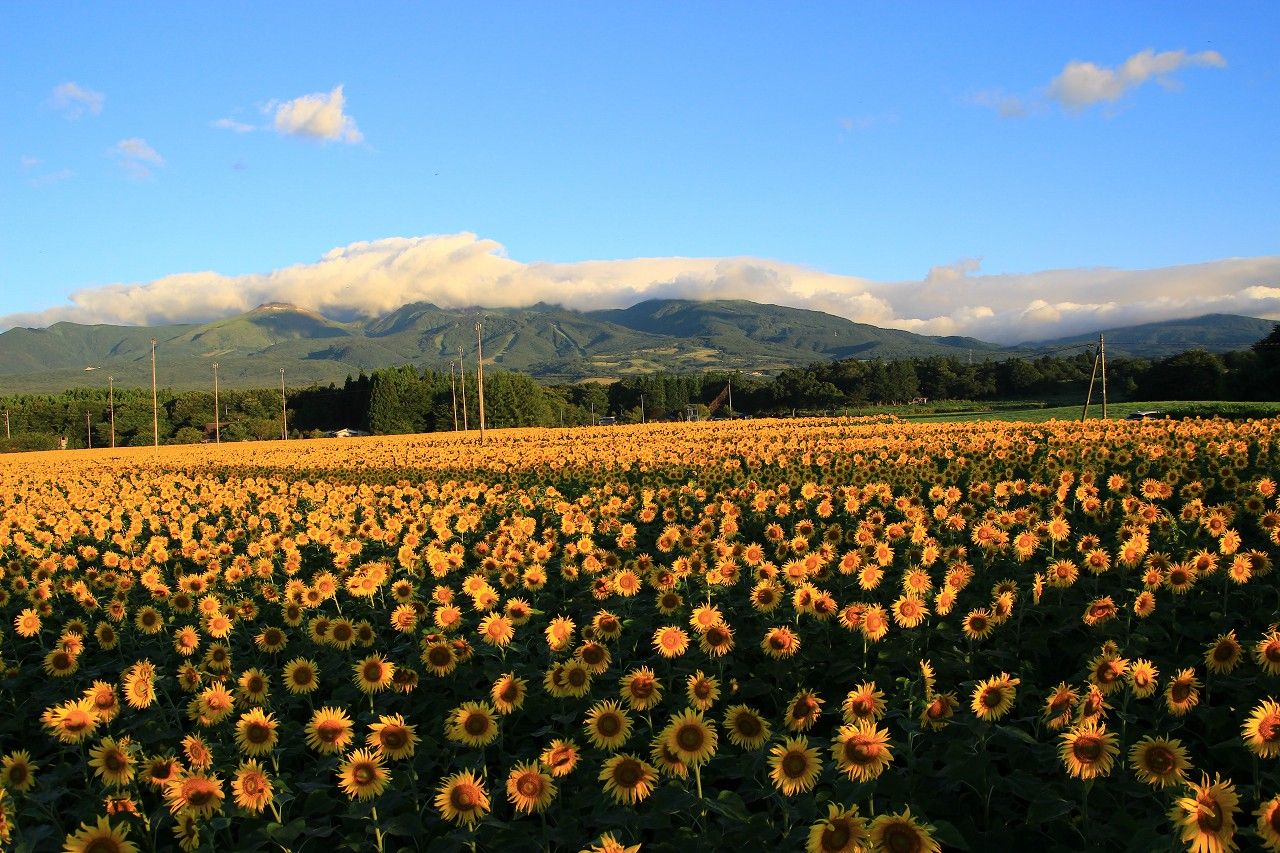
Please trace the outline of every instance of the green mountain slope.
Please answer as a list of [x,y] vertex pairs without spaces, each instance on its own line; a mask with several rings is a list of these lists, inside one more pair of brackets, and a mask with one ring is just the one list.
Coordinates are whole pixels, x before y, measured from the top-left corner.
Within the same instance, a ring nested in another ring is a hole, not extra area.
[[[157,339],[156,381],[163,387],[179,389],[211,386],[213,363],[219,364],[219,380],[229,387],[260,387],[277,384],[283,367],[288,386],[341,383],[347,375],[405,363],[446,371],[461,349],[469,372],[475,364],[477,321],[482,322],[485,363],[555,381],[618,376],[658,370],[738,370],[767,373],[828,359],[939,356],[1009,358],[1052,347],[1096,341],[1096,334],[1009,348],[970,338],[924,336],[857,323],[820,312],[742,301],[650,300],[626,309],[579,312],[544,303],[521,309],[444,309],[427,302],[405,305],[379,318],[342,323],[290,305],[268,304],[242,315],[202,324],[132,327],[59,323],[45,329],[14,328],[0,334],[0,393],[53,391],[89,385],[147,386],[151,382],[150,339]],[[1244,348],[1270,331],[1270,321],[1211,314],[1199,319],[1108,330],[1108,350],[1117,354],[1163,355],[1198,346],[1219,350]]]
[[[1193,349],[1202,349],[1217,353],[1244,350],[1270,333],[1277,321],[1227,314],[1209,314],[1193,318],[1150,323],[1102,330],[1108,355],[1150,358],[1162,358]],[[1022,344],[1023,348],[1052,348],[1097,343],[1099,332],[1093,332],[1029,344]]]

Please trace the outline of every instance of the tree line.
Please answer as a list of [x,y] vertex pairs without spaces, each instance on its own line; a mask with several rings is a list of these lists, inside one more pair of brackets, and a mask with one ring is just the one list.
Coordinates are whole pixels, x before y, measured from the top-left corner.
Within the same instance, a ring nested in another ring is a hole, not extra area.
[[[833,412],[852,407],[944,400],[1082,400],[1095,366],[1095,353],[1081,350],[1072,354],[976,362],[949,356],[903,359],[818,362],[769,377],[739,372],[661,372],[602,381],[545,386],[527,375],[485,368],[485,417],[488,428],[527,426],[581,426],[609,418],[622,422],[669,420],[693,417]],[[345,427],[380,434],[431,432],[479,426],[479,404],[473,372],[464,384],[451,373],[405,365],[348,377],[344,383],[287,390],[285,407],[279,389],[220,390],[217,417],[222,441],[279,439],[286,422],[290,437],[316,436]],[[1195,349],[1162,359],[1114,358],[1107,362],[1108,390],[1112,400],[1273,400],[1280,396],[1280,324],[1249,350],[1217,354]],[[57,394],[22,394],[0,398],[7,419],[0,449],[55,449],[65,437],[67,447],[106,446],[127,446],[153,443],[153,410],[150,389],[116,388],[112,399],[105,388],[77,388]],[[213,391],[158,392],[154,415],[160,443],[193,443],[212,439],[215,420]]]

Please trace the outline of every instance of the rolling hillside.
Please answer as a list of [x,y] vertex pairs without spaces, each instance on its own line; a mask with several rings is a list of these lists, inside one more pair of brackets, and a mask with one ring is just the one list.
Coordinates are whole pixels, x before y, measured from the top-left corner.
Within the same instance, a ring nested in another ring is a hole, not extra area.
[[[554,381],[620,376],[657,370],[734,370],[768,373],[821,360],[919,357],[935,355],[997,359],[1033,354],[1041,348],[1092,342],[1096,334],[1007,348],[970,338],[937,338],[856,323],[824,313],[745,301],[649,300],[626,309],[577,312],[544,303],[521,309],[444,309],[429,303],[410,303],[378,318],[342,323],[288,304],[269,303],[244,314],[203,324],[133,327],[59,323],[44,329],[14,328],[0,334],[0,393],[57,391],[70,387],[107,384],[109,376],[124,387],[150,384],[150,338],[157,339],[157,380],[161,386],[177,389],[208,386],[216,361],[221,381],[229,387],[260,387],[278,382],[281,367],[288,385],[341,383],[347,375],[405,363],[445,370],[462,349],[470,370],[476,354],[475,322],[482,319],[485,363]],[[1107,330],[1109,352],[1156,357],[1198,346],[1218,350],[1243,349],[1269,332],[1271,321],[1225,315]]]

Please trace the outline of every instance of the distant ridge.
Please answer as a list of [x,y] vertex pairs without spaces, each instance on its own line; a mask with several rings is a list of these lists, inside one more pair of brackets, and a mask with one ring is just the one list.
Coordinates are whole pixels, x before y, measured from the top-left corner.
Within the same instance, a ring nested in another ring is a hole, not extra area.
[[[259,387],[276,382],[283,366],[289,385],[341,383],[347,375],[405,363],[447,371],[461,348],[471,367],[475,353],[475,321],[483,318],[486,363],[554,382],[619,376],[659,370],[738,370],[767,374],[821,360],[953,356],[966,359],[1007,358],[1093,342],[1097,332],[1009,348],[967,337],[933,337],[857,323],[821,312],[739,300],[700,301],[659,298],[626,308],[580,312],[542,303],[523,309],[445,309],[428,302],[408,303],[377,318],[340,322],[287,303],[264,303],[245,313],[207,323],[143,327],[57,323],[45,329],[14,328],[0,334],[0,392],[52,392],[114,379],[119,385],[150,385],[150,338],[157,339],[157,376],[161,386],[183,389],[210,385],[212,364],[218,362],[220,379],[230,387]],[[1222,314],[1106,330],[1109,352],[1155,358],[1198,346],[1218,352],[1245,348],[1271,331],[1271,321]]]

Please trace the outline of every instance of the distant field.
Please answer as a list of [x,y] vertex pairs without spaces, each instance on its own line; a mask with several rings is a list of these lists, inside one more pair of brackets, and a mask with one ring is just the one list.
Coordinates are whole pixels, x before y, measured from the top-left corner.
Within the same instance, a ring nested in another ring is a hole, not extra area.
[[[1158,410],[1176,418],[1199,417],[1222,417],[1236,419],[1255,417],[1270,417],[1280,415],[1280,402],[1167,401],[1135,403],[1110,403],[1107,407],[1107,419],[1123,419],[1135,411]],[[1077,420],[1082,417],[1083,405],[1040,407],[1028,404],[1025,408],[972,411],[951,411],[917,415],[902,411],[899,416],[914,422],[982,421],[1041,422],[1052,420]],[[1089,407],[1089,419],[1103,418],[1102,405],[1095,403]]]

